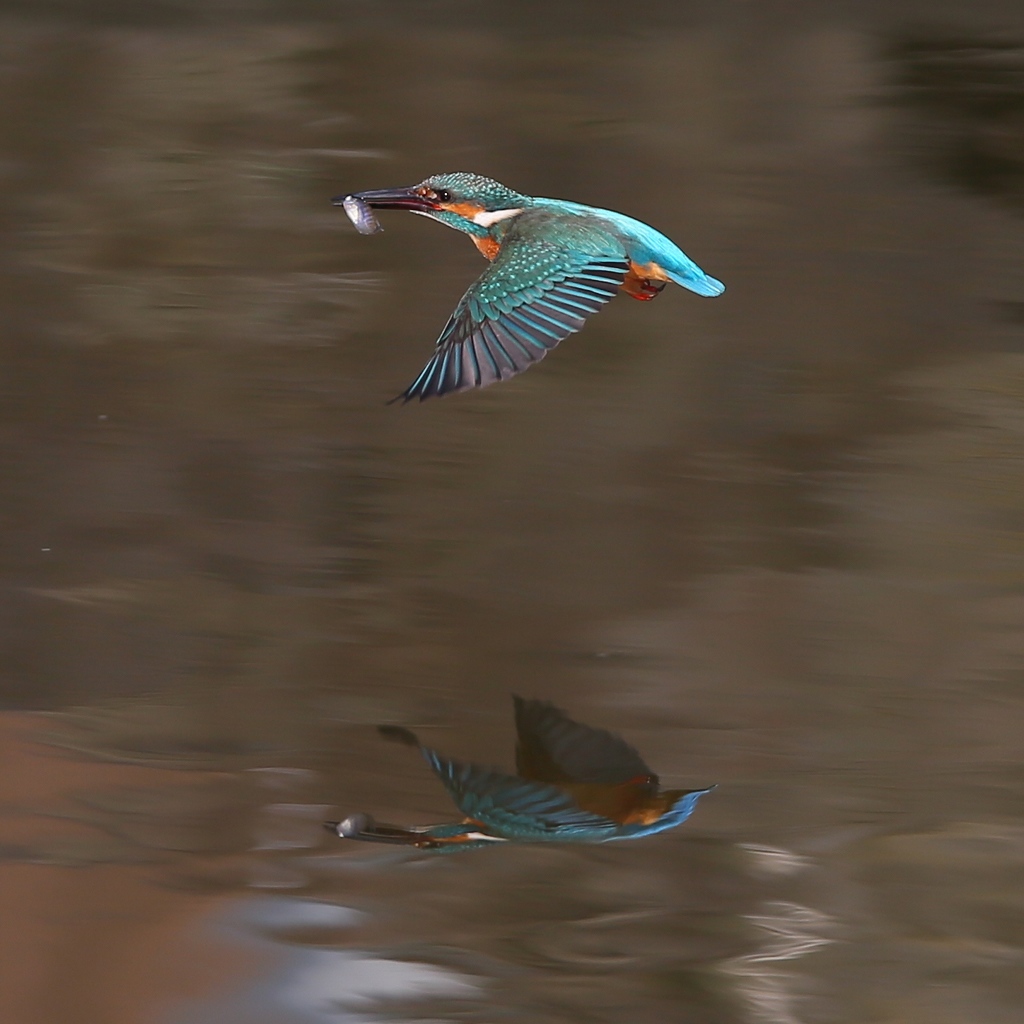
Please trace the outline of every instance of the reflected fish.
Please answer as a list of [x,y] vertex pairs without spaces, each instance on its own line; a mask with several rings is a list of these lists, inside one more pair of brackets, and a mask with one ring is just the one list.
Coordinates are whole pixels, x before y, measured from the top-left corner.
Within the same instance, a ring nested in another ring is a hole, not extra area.
[[379,823],[365,813],[352,814],[342,820],[324,823],[338,838],[407,846],[437,852],[477,849],[508,841],[595,843],[643,837],[675,827],[689,818],[699,798],[715,787],[692,790],[661,790],[658,779],[634,748],[610,732],[578,723],[549,702],[513,697],[517,732],[516,776],[447,758],[426,746],[408,729],[386,725],[378,728],[383,737],[417,749],[438,776],[464,817],[460,821],[418,828]]

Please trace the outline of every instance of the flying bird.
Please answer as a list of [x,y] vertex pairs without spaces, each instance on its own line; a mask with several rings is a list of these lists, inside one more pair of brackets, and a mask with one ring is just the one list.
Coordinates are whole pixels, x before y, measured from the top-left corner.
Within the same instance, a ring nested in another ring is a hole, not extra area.
[[661,790],[658,779],[634,748],[611,732],[578,723],[549,702],[514,697],[517,738],[517,775],[449,759],[423,744],[407,729],[391,726],[379,727],[384,737],[417,748],[439,778],[463,816],[460,821],[416,828],[377,823],[368,814],[356,813],[339,822],[325,822],[325,827],[341,838],[401,845],[441,852],[482,848],[504,842],[596,843],[644,837],[673,828],[691,816],[699,798],[715,787],[692,790]]
[[414,186],[355,193],[331,199],[345,210],[361,234],[380,230],[373,209],[400,209],[423,215],[466,233],[491,264],[459,301],[436,343],[434,354],[416,380],[394,400],[422,400],[506,380],[537,362],[621,290],[639,300],[653,300],[670,281],[703,296],[718,296],[725,285],[707,274],[661,232],[624,214],[568,201],[528,196],[478,174],[458,172],[435,175]]

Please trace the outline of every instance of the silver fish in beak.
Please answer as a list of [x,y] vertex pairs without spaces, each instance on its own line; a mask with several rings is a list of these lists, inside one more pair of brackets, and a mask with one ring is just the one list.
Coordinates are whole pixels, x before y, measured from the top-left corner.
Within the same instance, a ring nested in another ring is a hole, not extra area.
[[359,233],[366,235],[382,231],[381,226],[370,206],[356,195],[348,195],[342,199],[341,204],[345,212]]

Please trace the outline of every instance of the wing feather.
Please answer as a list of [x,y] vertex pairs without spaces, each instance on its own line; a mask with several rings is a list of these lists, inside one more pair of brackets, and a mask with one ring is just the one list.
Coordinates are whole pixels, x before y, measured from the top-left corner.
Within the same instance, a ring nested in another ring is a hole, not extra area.
[[549,702],[514,697],[518,741],[517,746],[517,769],[523,777],[547,783],[562,784],[569,783],[619,785],[634,783],[640,790],[653,791],[657,789],[658,779],[635,749],[613,733],[576,722]]
[[607,817],[582,810],[565,791],[555,786],[508,775],[473,764],[446,759],[432,749],[424,747],[422,753],[442,782],[460,811],[467,816],[492,828],[523,838],[541,838],[555,832],[575,829],[613,833],[618,824]]
[[581,330],[586,320],[614,296],[630,270],[628,260],[620,251],[597,254],[569,250],[550,241],[514,235],[507,240],[490,266],[465,294],[438,339],[433,357],[417,378],[396,400],[420,400],[495,383],[522,372],[571,334]]

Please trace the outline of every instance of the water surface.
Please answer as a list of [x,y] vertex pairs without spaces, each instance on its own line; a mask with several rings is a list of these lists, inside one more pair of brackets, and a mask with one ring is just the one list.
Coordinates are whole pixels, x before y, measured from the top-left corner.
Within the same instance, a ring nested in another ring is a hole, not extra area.
[[[1024,465],[1024,27],[1017,4],[668,6],[642,20],[611,6],[342,5],[94,6],[7,4],[0,34],[4,326],[0,336],[0,560],[3,634],[0,798],[2,1018],[23,1023],[262,1024],[381,1020],[996,1023],[1018,1021],[1023,1000]],[[502,386],[405,409],[384,404],[417,374],[454,303],[483,265],[467,241],[421,219],[383,213],[384,234],[362,238],[326,200],[339,192],[404,184],[456,168],[489,174],[521,190],[617,208],[661,227],[729,290],[713,302],[674,289],[648,305],[618,299],[540,366]],[[356,810],[415,825],[451,814],[444,792],[412,752],[382,743],[372,726],[401,723],[461,759],[512,765],[511,691],[552,700],[584,722],[622,732],[671,787],[720,784],[681,830],[640,842],[578,849],[519,846],[433,860],[330,840],[320,820]]]

